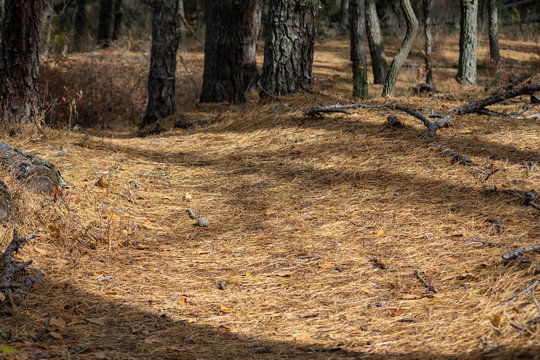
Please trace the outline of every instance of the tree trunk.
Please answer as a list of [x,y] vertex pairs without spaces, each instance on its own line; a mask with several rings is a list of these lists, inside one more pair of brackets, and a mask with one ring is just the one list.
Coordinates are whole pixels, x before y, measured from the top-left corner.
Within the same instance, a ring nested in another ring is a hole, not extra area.
[[350,13],[350,20],[351,54],[353,75],[352,79],[353,85],[353,97],[358,98],[368,98],[368,92],[367,70],[366,53],[365,6],[365,0],[351,0],[349,9]]
[[113,22],[113,0],[100,0],[100,6],[99,21],[97,39],[99,44],[105,48],[109,46],[111,33]]
[[387,65],[383,45],[378,15],[376,7],[375,0],[366,0],[366,9],[365,16],[366,20],[367,36],[371,58],[374,78],[374,84],[383,84],[386,78],[387,72]]
[[178,20],[178,0],[153,0],[153,7],[152,30],[152,44],[148,85],[148,100],[147,111],[143,121],[143,126],[147,125],[154,122],[163,117],[173,114],[175,111],[175,85],[176,55],[178,47],[178,39],[176,31]]
[[86,0],[77,0],[76,9],[74,15],[73,21],[74,39],[75,46],[79,51],[81,43],[87,34],[87,30],[86,7]]
[[48,1],[43,1],[42,17],[41,26],[41,43],[40,47],[43,57],[48,57],[50,49],[49,48],[52,32],[52,24],[54,13],[53,5]]
[[121,35],[122,19],[123,14],[122,7],[122,0],[116,0],[114,4],[114,22],[112,36],[112,40],[115,41],[119,39]]
[[432,44],[431,23],[430,12],[432,5],[432,0],[423,0],[423,14],[425,42],[425,63],[426,79],[426,83],[431,86],[433,85],[432,70],[432,58],[431,60],[432,52]]
[[41,0],[5,0],[5,15],[2,28],[2,41],[0,51],[0,98],[2,113],[2,125],[27,123],[31,121],[37,111],[38,105],[38,95],[37,90],[39,71],[39,39],[41,16]]
[[499,74],[501,70],[502,63],[499,49],[498,32],[498,16],[497,11],[496,0],[489,0],[489,34],[490,52],[491,64],[495,71],[495,73]]
[[243,12],[247,10],[245,4],[235,0],[206,0],[206,29],[205,52],[202,92],[200,98],[200,103],[217,102],[229,102],[240,104],[245,102],[243,91],[244,87],[242,70],[244,58],[243,43],[246,37],[242,19],[245,19]]
[[349,24],[349,20],[350,12],[349,10],[350,2],[349,0],[341,0],[340,14],[341,18],[341,25],[343,28],[347,28]]
[[263,4],[263,0],[252,0],[248,1],[245,1],[244,20],[242,20],[242,24],[243,28],[242,32],[244,36],[243,43],[244,48],[243,51],[243,91],[255,92],[257,89],[257,83],[259,79],[259,74],[256,61],[256,44],[261,26],[261,20]]
[[266,27],[263,69],[261,79],[262,90],[259,94],[261,98],[274,94],[280,95],[305,90],[311,89],[313,85],[312,69],[316,28],[316,4],[302,0],[270,0],[268,20]]
[[411,49],[418,30],[418,23],[409,0],[401,0],[401,5],[406,18],[407,28],[406,34],[401,46],[392,62],[385,82],[382,95],[385,96],[387,95],[394,96],[396,84],[399,72]]
[[458,70],[457,78],[460,83],[473,84],[476,82],[476,67],[477,45],[477,8],[478,0],[461,0],[461,22],[459,47],[460,51],[459,55]]
[[179,0],[179,8],[178,13],[179,11],[180,20],[178,24],[178,34],[181,40],[184,40],[186,37],[186,26],[183,20],[181,19],[186,19],[185,14],[184,6],[184,2],[183,0]]

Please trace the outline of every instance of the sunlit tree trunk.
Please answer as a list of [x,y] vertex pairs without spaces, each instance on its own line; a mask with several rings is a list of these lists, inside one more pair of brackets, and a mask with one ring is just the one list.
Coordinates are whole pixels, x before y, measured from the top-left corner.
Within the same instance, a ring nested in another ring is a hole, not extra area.
[[366,53],[366,42],[365,19],[365,0],[350,0],[349,8],[350,14],[350,21],[351,51],[352,69],[353,75],[352,79],[353,85],[353,97],[358,98],[368,98],[368,92],[367,70]]
[[401,46],[391,64],[384,86],[382,95],[385,96],[387,95],[394,96],[396,84],[399,72],[403,64],[410,52],[418,31],[418,22],[412,8],[409,0],[401,0],[401,4],[407,23],[407,30]]
[[365,8],[366,8],[365,14],[366,22],[367,36],[371,58],[374,81],[375,84],[383,84],[387,74],[387,66],[381,33],[379,20],[376,7],[375,0],[366,0]]
[[148,82],[148,100],[147,111],[142,125],[147,125],[154,122],[163,117],[173,114],[176,110],[175,105],[175,85],[176,55],[178,47],[177,25],[178,21],[178,0],[153,0],[152,37],[152,44],[149,75]]
[[460,83],[472,84],[476,83],[476,72],[477,50],[477,16],[478,0],[461,0],[461,21],[459,49],[460,50],[459,57],[457,78]]
[[243,12],[244,19],[242,22],[244,38],[243,41],[243,75],[244,91],[248,91],[253,92],[257,90],[257,83],[259,79],[259,74],[256,59],[256,44],[261,25],[261,19],[263,3],[263,0],[250,0],[244,2],[246,8]]
[[494,68],[496,73],[500,73],[502,64],[499,48],[498,33],[498,16],[497,11],[496,0],[489,0],[489,34],[490,52],[491,64]]
[[2,29],[2,42],[0,48],[0,100],[3,125],[26,123],[31,122],[38,109],[38,95],[37,91],[39,71],[39,39],[41,20],[42,0],[5,0],[5,14]]
[[313,85],[312,69],[314,50],[314,43],[316,31],[316,4],[310,1],[298,0],[269,0],[269,12],[266,29],[263,70],[261,78],[261,85],[262,89],[259,94],[262,99],[270,94],[285,94],[311,89]]

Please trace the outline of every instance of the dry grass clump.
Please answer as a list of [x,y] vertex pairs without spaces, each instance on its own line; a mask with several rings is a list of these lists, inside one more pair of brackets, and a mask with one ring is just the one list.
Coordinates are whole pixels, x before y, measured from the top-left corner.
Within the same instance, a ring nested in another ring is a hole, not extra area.
[[[328,359],[534,357],[538,353],[539,325],[526,322],[539,315],[530,294],[508,305],[506,301],[537,279],[540,260],[533,252],[514,262],[504,262],[500,255],[514,248],[539,242],[540,234],[538,211],[501,192],[485,194],[486,187],[539,189],[540,171],[527,165],[527,161],[540,162],[538,119],[514,120],[476,115],[457,117],[458,126],[440,130],[437,142],[471,158],[473,166],[455,164],[424,138],[425,128],[414,119],[398,114],[406,128],[382,131],[388,109],[358,109],[352,116],[330,115],[323,118],[303,118],[301,110],[321,103],[351,102],[346,42],[336,42],[318,47],[315,64],[316,86],[314,93],[285,96],[259,105],[255,96],[244,106],[182,104],[182,113],[188,117],[218,119],[209,126],[186,130],[173,129],[161,135],[142,139],[131,136],[136,128],[92,134],[47,130],[49,140],[14,144],[47,158],[61,169],[71,188],[56,202],[22,192],[18,197],[21,227],[30,230],[36,225],[44,228],[42,239],[29,243],[21,257],[35,259],[35,264],[46,271],[45,282],[14,307],[16,315],[0,325],[5,344],[17,349],[19,355],[118,359],[137,358],[192,359],[285,358]],[[446,109],[484,95],[482,87],[460,88],[445,69],[436,69],[441,93],[432,97],[402,96],[395,100],[416,108]],[[415,81],[415,69],[405,69],[398,85],[404,95]],[[210,221],[209,227],[197,227],[186,212],[188,208]],[[429,293],[415,272],[439,291]],[[484,182],[484,172],[494,168],[502,169]],[[498,109],[512,111],[520,103],[510,103]],[[190,59],[201,59],[201,52],[193,52]],[[172,128],[172,118],[164,127]]]

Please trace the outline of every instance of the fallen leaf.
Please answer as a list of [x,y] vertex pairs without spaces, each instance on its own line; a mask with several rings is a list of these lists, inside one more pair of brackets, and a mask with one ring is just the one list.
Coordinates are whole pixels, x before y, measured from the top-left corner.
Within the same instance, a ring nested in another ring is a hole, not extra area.
[[490,319],[491,324],[495,327],[498,328],[500,326],[501,320],[500,316],[496,315],[492,315],[494,316]]
[[66,324],[65,320],[58,318],[51,318],[50,321],[50,325],[57,327],[59,329],[61,329],[65,328]]
[[245,276],[247,277],[251,277],[254,275],[250,274],[252,273],[246,272]]
[[94,184],[95,186],[103,188],[107,188],[108,186],[107,182],[106,184],[102,177],[100,177],[98,181],[97,180],[95,184]]
[[0,302],[1,302],[5,301],[6,297],[4,293],[5,292],[0,292]]
[[312,341],[312,336],[308,333],[302,333],[297,335],[293,338],[297,341],[303,342]]
[[53,225],[49,225],[48,227],[51,232],[51,234],[54,238],[59,239],[61,236],[61,232],[59,228],[57,226]]
[[404,311],[402,308],[398,308],[394,310],[390,310],[389,315],[393,317],[401,315]]
[[222,328],[227,330],[231,330],[232,328],[228,326],[223,325],[219,325],[218,328]]
[[235,309],[231,308],[228,307],[222,304],[220,304],[220,311],[226,313],[230,313],[235,312]]
[[5,345],[0,345],[0,354],[12,354],[17,352],[17,350],[9,346]]
[[60,333],[52,331],[48,333],[50,334],[49,335],[55,339],[60,340],[64,339],[63,338],[63,337]]
[[101,318],[86,318],[87,321],[91,323],[103,326],[105,326],[105,323],[103,319]]
[[379,236],[384,234],[385,233],[384,230],[377,230],[376,232],[375,230],[375,235]]

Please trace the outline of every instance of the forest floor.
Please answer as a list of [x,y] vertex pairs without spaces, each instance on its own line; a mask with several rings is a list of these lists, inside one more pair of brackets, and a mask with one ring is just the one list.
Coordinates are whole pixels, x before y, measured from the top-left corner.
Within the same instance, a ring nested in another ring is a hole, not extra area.
[[[520,120],[481,115],[456,116],[456,126],[439,130],[437,140],[426,139],[423,125],[410,116],[395,112],[406,128],[383,130],[390,109],[356,109],[352,115],[333,114],[318,118],[303,117],[302,109],[323,104],[352,102],[348,41],[324,41],[317,46],[314,68],[315,91],[282,97],[259,104],[256,95],[250,95],[245,106],[195,104],[197,96],[192,80],[200,86],[203,54],[199,46],[182,50],[190,75],[179,65],[179,112],[189,119],[215,119],[210,125],[189,129],[171,129],[175,116],[162,123],[169,130],[157,136],[136,138],[136,126],[116,121],[106,129],[77,129],[73,131],[45,129],[46,137],[7,139],[10,143],[40,155],[58,166],[71,188],[56,202],[27,192],[18,186],[14,196],[19,208],[17,227],[26,233],[39,226],[41,237],[28,244],[18,257],[34,260],[34,265],[44,270],[43,282],[16,303],[13,316],[0,315],[0,343],[16,350],[3,358],[158,359],[264,359],[537,358],[540,353],[540,336],[539,313],[529,293],[510,303],[506,302],[540,276],[540,256],[528,253],[516,261],[505,262],[500,255],[516,248],[537,243],[540,238],[540,212],[508,194],[485,191],[491,188],[540,191],[540,118]],[[415,96],[410,88],[421,81],[417,67],[403,68],[395,101],[414,108],[441,111],[491,94],[488,70],[479,70],[479,86],[467,87],[455,83],[455,68],[435,67],[435,82],[439,94]],[[115,49],[67,57],[59,66],[102,62],[114,70],[116,58],[120,75],[128,64],[138,71],[138,91],[144,95],[145,59],[149,55]],[[502,40],[501,46],[508,77],[529,71],[540,63],[539,44],[532,41]],[[438,40],[436,64],[457,64],[457,40]],[[435,142],[471,158],[472,165],[460,165],[434,147]],[[528,96],[493,107],[500,111],[517,112]],[[209,227],[197,227],[185,210],[190,209],[209,220]],[[372,103],[381,103],[381,85],[371,85]],[[2,249],[11,239],[12,224],[3,233],[0,243]],[[480,64],[487,64],[487,43],[480,43]],[[429,294],[415,272],[438,290]],[[422,63],[419,49],[415,49],[409,62]],[[538,112],[538,104],[524,114]],[[486,180],[487,172],[500,169]]]

